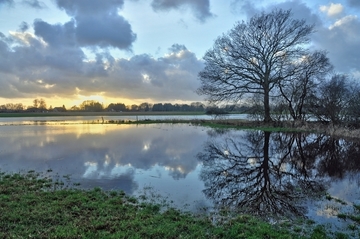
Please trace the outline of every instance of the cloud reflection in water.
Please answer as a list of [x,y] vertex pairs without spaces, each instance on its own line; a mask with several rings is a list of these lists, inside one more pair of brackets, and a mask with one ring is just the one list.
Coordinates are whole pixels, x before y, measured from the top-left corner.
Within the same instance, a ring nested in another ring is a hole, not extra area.
[[[195,170],[198,164],[195,156],[206,137],[206,132],[193,129],[197,127],[162,125],[116,125],[78,124],[76,125],[37,125],[5,126],[1,127],[0,145],[3,150],[0,149],[0,170],[15,172],[33,170],[43,172],[50,169],[61,175],[71,175],[72,180],[81,183],[81,187],[88,188],[99,186],[105,189],[121,189],[131,194],[150,182],[156,187],[164,183],[158,180],[152,181],[159,178],[168,180],[181,179],[187,181],[186,177]],[[201,195],[201,189],[196,195]]]

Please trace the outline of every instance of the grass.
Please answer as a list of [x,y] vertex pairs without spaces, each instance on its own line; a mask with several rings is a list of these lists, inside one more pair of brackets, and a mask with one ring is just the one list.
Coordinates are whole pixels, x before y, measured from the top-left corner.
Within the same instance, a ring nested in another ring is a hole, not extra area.
[[289,229],[289,225],[284,226],[278,225],[271,225],[247,215],[240,215],[234,218],[215,225],[208,216],[197,216],[171,208],[164,208],[162,204],[144,202],[138,198],[127,196],[123,191],[104,191],[99,188],[95,188],[91,190],[82,190],[71,187],[59,180],[53,180],[33,171],[22,174],[12,174],[0,173],[0,238],[245,238],[267,238],[326,238],[326,231],[321,227],[308,231],[298,224],[294,225],[295,230]]

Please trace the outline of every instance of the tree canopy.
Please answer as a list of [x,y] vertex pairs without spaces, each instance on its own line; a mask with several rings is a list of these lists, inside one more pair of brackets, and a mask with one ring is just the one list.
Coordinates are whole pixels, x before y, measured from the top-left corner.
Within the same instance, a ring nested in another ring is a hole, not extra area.
[[[272,121],[270,110],[270,98],[280,94],[279,91],[280,84],[284,89],[284,85],[288,79],[303,75],[308,69],[304,63],[304,60],[311,56],[312,64],[322,68],[320,72],[324,72],[323,67],[329,67],[325,53],[321,53],[323,57],[313,55],[306,47],[309,42],[311,33],[314,31],[314,26],[306,24],[305,20],[294,19],[290,10],[276,9],[268,13],[263,12],[251,18],[249,22],[239,22],[228,33],[221,36],[216,40],[213,47],[207,51],[204,57],[205,63],[205,67],[199,74],[199,78],[201,85],[198,90],[199,94],[207,96],[207,100],[213,103],[225,101],[229,101],[237,103],[245,97],[255,95],[261,95],[264,111],[264,121],[268,122]],[[321,65],[318,61],[326,61]],[[313,77],[315,73],[309,76]]]

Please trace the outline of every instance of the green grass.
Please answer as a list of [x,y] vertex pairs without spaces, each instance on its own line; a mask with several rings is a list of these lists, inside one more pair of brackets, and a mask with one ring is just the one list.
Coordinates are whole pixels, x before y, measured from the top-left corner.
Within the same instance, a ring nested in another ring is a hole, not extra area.
[[207,120],[200,121],[198,122],[193,122],[202,126],[214,128],[219,129],[241,129],[258,130],[270,132],[308,132],[305,130],[300,129],[285,127],[279,127],[268,125],[262,122],[255,122],[244,120],[239,120],[235,123],[234,119],[229,121],[223,120],[225,121]]
[[[340,213],[336,216],[339,218],[344,220],[349,219],[358,224],[360,224],[360,205],[355,204],[353,205],[354,211],[353,213],[346,213],[348,214],[342,213]],[[341,200],[340,204],[342,202]]]
[[144,202],[138,198],[127,196],[123,191],[104,191],[99,188],[95,188],[91,190],[83,190],[67,187],[67,183],[62,183],[58,180],[52,180],[32,171],[24,174],[0,174],[0,238],[242,238],[246,239],[257,238],[323,238],[325,231],[321,228],[316,228],[311,231],[306,231],[299,225],[295,225],[295,231],[291,231],[288,226],[272,225],[249,216],[241,215],[225,222],[214,225],[208,216],[197,216],[171,208],[164,208],[162,204]]

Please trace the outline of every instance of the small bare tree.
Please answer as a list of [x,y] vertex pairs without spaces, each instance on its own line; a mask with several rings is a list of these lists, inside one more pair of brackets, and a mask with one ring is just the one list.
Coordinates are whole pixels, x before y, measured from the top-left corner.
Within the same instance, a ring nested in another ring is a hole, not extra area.
[[262,95],[262,99],[264,107],[264,122],[271,122],[272,120],[270,113],[270,99],[272,90],[278,86],[280,82],[295,74],[295,72],[299,70],[294,63],[307,53],[304,47],[309,41],[309,37],[313,30],[314,26],[306,24],[305,20],[298,20],[291,17],[291,10],[286,11],[277,9],[267,13],[262,13],[251,18],[248,23],[243,22],[235,24],[235,27],[215,41],[213,48],[207,51],[204,57],[205,63],[205,67],[199,74],[199,78],[201,85],[197,92],[201,95],[206,95],[208,100],[212,103],[223,101],[232,101],[238,103],[245,95],[258,94]]
[[345,121],[348,114],[348,107],[351,100],[350,93],[351,95],[351,87],[348,83],[348,76],[340,74],[334,74],[330,80],[324,82],[319,88],[317,94],[312,97],[311,100],[310,110],[314,117],[323,122],[330,122],[333,124],[339,124]]
[[329,60],[326,56],[326,53],[322,51],[317,51],[313,53],[305,56],[299,61],[292,66],[293,69],[296,65],[297,70],[290,69],[293,73],[287,78],[279,82],[279,89],[281,93],[283,102],[287,105],[286,109],[287,109],[290,115],[294,121],[304,120],[306,115],[305,108],[309,103],[309,95],[313,94],[316,92],[318,84],[323,81],[325,75],[329,73],[332,69],[332,65],[330,64]]
[[46,106],[47,108],[45,100],[41,98],[42,99],[38,100],[39,105],[39,109],[44,110],[46,110]]
[[39,100],[38,99],[34,99],[33,102],[33,106],[36,108],[38,108],[39,104]]

